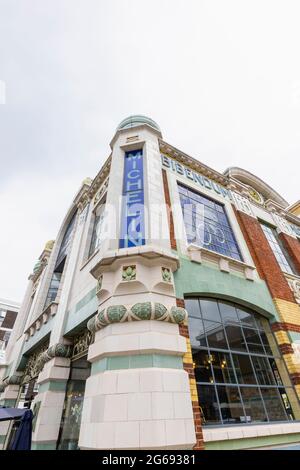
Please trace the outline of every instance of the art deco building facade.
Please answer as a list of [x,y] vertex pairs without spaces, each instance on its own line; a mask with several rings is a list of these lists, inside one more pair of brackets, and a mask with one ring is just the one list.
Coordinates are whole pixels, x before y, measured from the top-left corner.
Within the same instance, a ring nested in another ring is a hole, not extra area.
[[17,302],[12,301],[0,298],[0,369],[5,363],[5,351],[13,328],[20,306]]
[[[240,168],[230,168],[221,174],[165,142],[157,123],[143,116],[131,116],[120,123],[111,143],[111,154],[95,178],[85,180],[71,204],[55,241],[47,243],[29,279],[28,286],[7,351],[7,363],[1,380],[1,404],[29,406],[34,410],[33,449],[215,449],[264,448],[300,442],[300,353],[300,221],[295,203],[292,207],[273,189],[257,177]],[[0,434],[2,446],[7,447],[12,430],[1,423]]]

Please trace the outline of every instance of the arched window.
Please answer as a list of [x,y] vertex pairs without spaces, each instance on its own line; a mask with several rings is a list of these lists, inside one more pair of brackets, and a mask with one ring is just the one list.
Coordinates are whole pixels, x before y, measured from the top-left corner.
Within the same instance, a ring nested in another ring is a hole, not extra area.
[[[295,419],[287,396],[294,396],[293,388],[289,384],[283,362],[275,348],[274,340],[267,319],[236,304],[213,299],[197,298],[185,299],[187,310],[189,314],[189,329],[199,401],[202,411],[203,425],[230,424],[283,421]],[[279,371],[286,376],[284,386]]]

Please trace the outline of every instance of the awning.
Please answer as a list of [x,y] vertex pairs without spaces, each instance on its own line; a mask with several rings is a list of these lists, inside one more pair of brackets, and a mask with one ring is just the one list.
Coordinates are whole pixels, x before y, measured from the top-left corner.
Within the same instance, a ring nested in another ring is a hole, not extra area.
[[1,408],[0,406],[0,421],[12,420],[21,418],[28,409],[26,408],[20,409],[22,408]]

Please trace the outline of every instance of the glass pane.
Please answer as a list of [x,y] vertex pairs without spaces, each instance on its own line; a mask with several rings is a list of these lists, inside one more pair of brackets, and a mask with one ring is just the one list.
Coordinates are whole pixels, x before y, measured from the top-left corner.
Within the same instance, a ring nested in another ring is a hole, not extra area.
[[268,331],[270,330],[269,323],[264,319],[263,319],[257,315],[255,315],[255,319],[257,327],[259,330],[264,332],[268,326]]
[[197,385],[199,401],[199,404],[201,408],[202,414],[202,421],[203,425],[213,424],[217,424],[221,422],[220,418],[219,409],[218,405],[214,386],[204,385]]
[[277,389],[269,388],[262,388],[261,390],[263,398],[268,415],[270,421],[281,421],[286,420],[286,416],[281,398]]
[[253,327],[255,328],[256,326],[254,315],[242,309],[238,308],[237,307],[237,312],[240,320],[243,325]]
[[269,227],[264,224],[260,224],[265,234],[269,244],[282,270],[288,273],[293,274],[293,271],[291,266],[289,262],[277,237],[277,233],[276,232],[273,228]]
[[209,347],[213,348],[222,349],[228,349],[228,348],[223,327],[221,323],[219,323],[208,321],[203,321]]
[[198,299],[186,299],[185,302],[185,307],[189,315],[189,316],[200,317],[200,310],[199,303]]
[[258,353],[264,353],[264,349],[258,332],[257,330],[247,328],[243,328],[244,336],[245,336],[249,351],[251,352]]
[[244,351],[246,352],[247,350],[241,327],[240,326],[232,325],[226,325],[225,328],[226,333],[229,345],[229,349],[233,350]]
[[214,370],[215,382],[220,383],[236,383],[236,381],[231,360],[230,355],[226,353],[218,352],[213,351],[211,354],[213,370]]
[[231,424],[240,423],[245,421],[245,417],[243,409],[240,398],[238,387],[217,386],[217,389],[222,417],[224,424]]
[[267,419],[262,400],[259,391],[258,387],[241,387],[240,389],[245,410],[246,414],[246,422],[260,422],[267,421]]
[[288,416],[289,420],[295,420],[294,415],[291,407],[290,402],[286,393],[284,389],[280,387],[279,392],[284,405],[285,410]]
[[206,351],[198,351],[194,350],[192,351],[195,370],[195,377],[197,382],[202,382],[213,383],[213,376],[211,366],[211,362],[212,362],[210,354]]
[[272,351],[269,344],[267,337],[265,332],[261,331],[260,332],[260,336],[266,352],[266,354],[268,354],[272,355]]
[[234,354],[232,355],[236,373],[237,377],[238,383],[245,384],[257,384],[254,373],[250,359],[248,355],[242,355]]
[[207,346],[205,333],[204,332],[203,324],[202,320],[197,318],[192,317],[188,317],[188,325],[190,338],[191,346],[195,348],[199,348],[200,346],[205,347]]
[[61,422],[61,432],[58,447],[61,450],[74,450],[78,449],[78,443],[84,395],[86,380],[90,374],[90,370],[91,364],[88,362],[86,357],[74,361],[71,365],[70,379],[68,380],[64,405],[63,415]]
[[220,322],[221,320],[217,302],[214,300],[200,300],[201,310],[203,318],[208,320]]
[[237,314],[236,308],[232,305],[221,302],[219,302],[219,306],[221,314],[222,319],[224,323],[224,324],[231,323],[239,323],[239,320]]
[[268,359],[264,357],[252,356],[252,360],[257,379],[259,384],[264,385],[271,385],[275,384],[275,380],[272,372],[270,367]]
[[[274,359],[269,359],[270,366],[273,372],[274,377],[277,384],[277,385],[282,386],[283,384],[277,367],[276,363]],[[282,360],[279,361],[282,363]]]

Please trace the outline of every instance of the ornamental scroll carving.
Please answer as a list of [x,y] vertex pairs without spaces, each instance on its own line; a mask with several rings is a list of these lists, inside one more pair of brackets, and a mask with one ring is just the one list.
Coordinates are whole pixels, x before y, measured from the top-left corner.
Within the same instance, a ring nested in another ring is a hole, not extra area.
[[143,303],[137,303],[131,306],[117,305],[108,307],[102,310],[98,311],[98,313],[88,321],[87,328],[92,332],[97,331],[112,323],[121,323],[129,321],[154,320],[179,324],[184,322],[187,318],[187,314],[186,309],[174,306],[169,309],[161,303],[149,302],[145,302]]
[[90,344],[94,341],[94,333],[90,331],[87,329],[82,333],[74,337],[73,347],[72,352],[72,358],[73,358],[87,352],[88,349]]
[[55,357],[70,357],[71,351],[71,346],[60,343],[58,343],[50,347],[46,346],[37,351],[30,356],[26,365],[22,381],[23,384],[29,382],[33,378],[37,377],[42,370],[44,366],[44,364]]
[[296,279],[288,279],[288,283],[294,295],[297,302],[298,303],[300,304],[300,280]]

